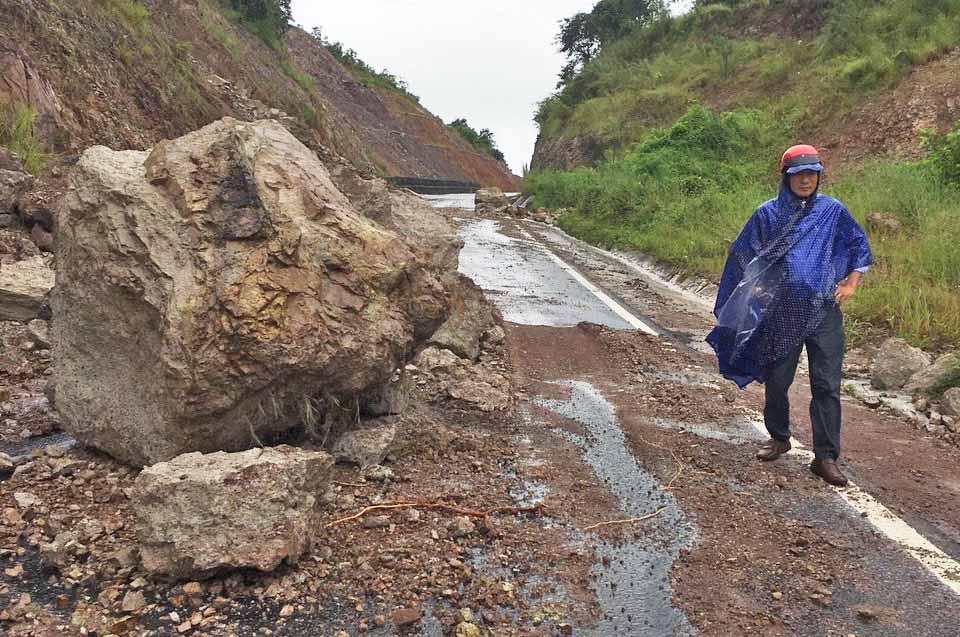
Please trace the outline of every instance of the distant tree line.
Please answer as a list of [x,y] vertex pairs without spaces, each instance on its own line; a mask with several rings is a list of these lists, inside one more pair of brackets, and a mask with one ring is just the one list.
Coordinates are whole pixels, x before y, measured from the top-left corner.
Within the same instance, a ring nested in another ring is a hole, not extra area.
[[505,158],[502,152],[498,149],[492,132],[488,129],[483,129],[478,132],[470,126],[465,118],[458,118],[447,124],[448,128],[454,130],[463,138],[471,144],[476,150],[489,155],[501,162],[505,162]]

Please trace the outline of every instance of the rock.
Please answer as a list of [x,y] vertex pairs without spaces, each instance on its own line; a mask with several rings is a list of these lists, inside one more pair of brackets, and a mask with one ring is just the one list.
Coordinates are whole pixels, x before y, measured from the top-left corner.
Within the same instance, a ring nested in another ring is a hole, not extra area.
[[130,591],[125,595],[121,605],[121,610],[124,612],[134,612],[138,611],[146,606],[146,601],[143,592],[139,591]]
[[405,522],[411,523],[415,523],[420,521],[422,513],[417,509],[407,509],[402,512],[402,517]]
[[452,367],[466,362],[451,351],[434,347],[429,347],[421,352],[417,357],[415,361],[418,367],[430,371],[440,370]]
[[450,315],[446,322],[437,330],[429,340],[429,344],[441,348],[450,350],[460,357],[471,360],[476,360],[480,352],[480,341],[483,334],[494,326],[496,319],[493,308],[486,299],[481,289],[468,277],[461,275],[459,285],[454,288],[450,301]]
[[960,354],[954,353],[947,353],[934,360],[933,364],[915,373],[909,380],[903,388],[905,392],[912,394],[929,394],[940,382],[957,373],[960,368]]
[[893,234],[899,233],[902,229],[902,223],[895,216],[887,214],[874,212],[867,215],[866,220],[868,227],[880,233]]
[[498,411],[508,409],[512,401],[510,394],[506,391],[483,379],[468,379],[451,384],[447,390],[450,397],[470,403],[485,412]]
[[15,169],[0,168],[0,214],[9,215],[13,215],[16,210],[16,205],[22,194],[28,191],[32,185],[33,181],[33,177],[20,167]]
[[363,413],[373,416],[383,416],[400,415],[406,412],[409,408],[416,385],[414,374],[417,370],[415,366],[408,365],[402,370],[396,371],[387,383],[381,387],[361,397],[360,402]]
[[47,349],[50,347],[49,326],[48,322],[42,319],[34,319],[27,324],[27,335],[37,348]]
[[359,465],[363,469],[376,465],[381,465],[390,451],[396,437],[397,431],[395,418],[381,418],[364,424],[362,428],[346,432],[341,435],[333,446],[331,453],[338,462],[345,462]]
[[920,412],[926,412],[929,408],[930,403],[928,398],[921,396],[917,396],[913,401],[913,405],[916,410]]
[[506,334],[503,328],[499,325],[495,325],[485,333],[484,338],[485,343],[490,346],[497,346],[503,343],[506,337]]
[[29,509],[37,505],[40,501],[38,497],[32,493],[28,492],[14,492],[14,499],[20,509]]
[[960,416],[960,387],[954,387],[944,392],[941,404],[941,411],[944,415],[954,417]]
[[39,224],[35,224],[31,229],[30,235],[33,242],[42,252],[52,253],[54,250],[54,239],[53,235]]
[[476,532],[476,526],[468,517],[464,517],[457,517],[450,523],[449,528],[452,536],[456,538],[460,538],[468,536]]
[[0,320],[21,321],[29,321],[38,317],[45,298],[54,286],[55,274],[42,256],[37,256],[12,263],[0,263]]
[[395,611],[391,615],[391,621],[398,627],[404,627],[409,626],[420,621],[422,617],[422,611],[418,608],[402,608]]
[[365,478],[378,482],[385,482],[393,479],[394,473],[390,468],[380,465],[374,465],[364,470],[363,474]]
[[26,52],[13,42],[0,43],[0,103],[13,104],[25,104],[31,106],[37,113],[35,125],[41,139],[51,139],[57,128],[62,107],[52,86],[38,72],[31,59]]
[[41,543],[40,548],[40,559],[49,566],[64,571],[70,567],[79,559],[89,554],[89,549],[80,540],[77,534],[72,531],[64,531],[57,534],[53,541],[49,543]]
[[328,454],[282,446],[230,454],[222,452],[210,454],[191,453],[144,469],[136,479],[131,498],[131,509],[136,515],[136,528],[143,566],[149,573],[169,575],[179,579],[203,578],[224,570],[248,568],[271,571],[284,561],[294,563],[310,546],[319,529],[320,497],[327,487],[334,461]]
[[0,453],[0,479],[5,479],[14,473],[16,466],[12,458],[6,454]]
[[957,421],[956,417],[945,415],[941,419],[946,430],[955,433],[958,431]]
[[456,637],[480,637],[481,633],[480,628],[475,624],[468,622],[462,622],[456,626]]
[[362,525],[365,528],[370,529],[383,528],[390,525],[390,516],[367,516],[363,518]]
[[227,118],[179,139],[160,143],[149,153],[91,148],[80,158],[57,214],[57,286],[54,294],[53,355],[57,397],[63,428],[81,441],[134,465],[150,464],[190,451],[240,450],[256,445],[251,429],[261,438],[301,425],[304,401],[323,395],[345,404],[386,383],[409,351],[446,319],[446,291],[435,263],[425,261],[414,237],[402,237],[360,215],[333,184],[324,165],[283,127],[271,121],[244,123]]
[[880,397],[875,395],[868,395],[863,398],[863,402],[866,407],[873,409],[878,409],[882,405],[882,401]]
[[12,228],[17,225],[17,219],[15,215],[7,213],[0,213],[0,229]]
[[914,374],[930,365],[930,357],[920,349],[911,346],[904,340],[897,338],[890,338],[883,343],[875,360],[875,367],[871,382],[876,389],[887,390],[902,388]]
[[500,188],[494,187],[484,187],[477,191],[475,197],[475,211],[482,214],[499,213],[504,211],[510,207],[510,202]]

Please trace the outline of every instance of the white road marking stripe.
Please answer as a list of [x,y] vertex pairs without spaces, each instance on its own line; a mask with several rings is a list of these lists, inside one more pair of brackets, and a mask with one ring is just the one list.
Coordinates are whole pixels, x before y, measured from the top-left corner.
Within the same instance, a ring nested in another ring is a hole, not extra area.
[[630,312],[560,258],[542,243],[538,241],[522,227],[517,225],[519,232],[541,248],[545,253],[578,282],[612,310],[616,314],[634,328],[654,336],[659,336],[659,333],[643,321]]
[[[933,575],[955,593],[960,595],[960,564],[937,547],[870,495],[851,482],[847,488],[832,487],[835,492],[855,511],[866,519],[881,533],[899,545],[909,554],[919,562]],[[791,442],[793,448],[789,453],[811,462],[815,455],[794,438]],[[750,423],[766,437],[768,434],[763,424],[754,420]]]

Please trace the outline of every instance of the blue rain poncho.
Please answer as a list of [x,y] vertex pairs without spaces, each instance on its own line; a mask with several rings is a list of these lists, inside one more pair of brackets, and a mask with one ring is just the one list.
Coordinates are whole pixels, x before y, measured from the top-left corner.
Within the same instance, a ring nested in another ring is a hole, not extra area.
[[836,286],[853,271],[871,265],[873,258],[864,232],[846,208],[837,200],[817,193],[805,200],[795,197],[784,181],[778,197],[763,204],[753,214],[730,249],[720,285],[714,311],[718,323],[706,339],[717,353],[721,373],[742,388],[754,381],[763,382],[772,366],[802,343],[819,325],[833,304]]

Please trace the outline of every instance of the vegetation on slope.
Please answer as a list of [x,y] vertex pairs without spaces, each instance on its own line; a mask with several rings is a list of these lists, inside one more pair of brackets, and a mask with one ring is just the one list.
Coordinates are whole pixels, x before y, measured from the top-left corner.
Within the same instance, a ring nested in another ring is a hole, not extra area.
[[[960,0],[833,0],[768,2],[764,0],[730,1],[703,5],[679,18],[655,10],[648,21],[637,21],[628,34],[611,41],[597,40],[589,56],[576,55],[582,44],[567,41],[562,30],[558,40],[579,72],[562,77],[558,93],[541,102],[536,119],[547,138],[589,134],[611,149],[624,148],[640,140],[649,127],[671,123],[694,101],[711,100],[766,110],[800,127],[813,119],[824,122],[868,99],[871,93],[891,87],[912,65],[923,63],[960,43]],[[764,29],[774,18],[796,21],[787,29]],[[749,24],[759,25],[762,37],[747,34]],[[804,31],[811,31],[812,40],[804,40]],[[600,1],[594,12],[606,5]]]
[[36,130],[35,125],[37,114],[33,108],[21,104],[0,106],[0,146],[18,155],[25,169],[32,174],[38,174],[47,160],[47,154],[43,151],[43,147]]
[[[923,62],[960,43],[960,1],[835,1],[773,3],[729,0],[721,4],[702,4],[690,14],[676,19],[663,15],[597,47],[540,107],[537,116],[543,139],[589,134],[606,149],[606,160],[571,171],[543,171],[527,176],[525,191],[535,195],[535,205],[569,209],[560,224],[573,234],[600,244],[635,248],[690,271],[717,278],[730,244],[755,206],[774,195],[779,182],[775,161],[785,147],[805,136],[810,120],[830,119],[893,86],[912,65]],[[879,158],[831,183],[829,176],[823,190],[845,202],[862,224],[871,211],[895,216],[905,228],[897,234],[869,230],[877,262],[847,310],[851,343],[877,329],[902,335],[918,346],[955,349],[960,342],[960,217],[956,205],[960,191],[960,129],[944,136],[926,134],[929,159],[911,164]],[[819,4],[819,15],[805,13],[810,40],[764,28],[764,17],[786,5],[797,10]],[[721,114],[699,104],[704,101],[728,108]],[[757,39],[744,33],[772,33]],[[753,31],[743,20],[753,15]]]
[[502,162],[506,161],[504,155],[498,148],[492,132],[488,129],[483,129],[478,132],[470,126],[465,118],[458,118],[447,124],[447,127],[453,130],[474,147],[477,151],[488,155]]
[[325,37],[320,28],[316,27],[311,30],[311,35],[317,43],[324,47],[342,64],[351,71],[364,86],[385,88],[402,94],[419,104],[420,98],[410,91],[406,81],[385,69],[379,72],[360,58],[355,50],[338,41],[331,41]]

